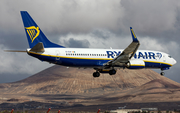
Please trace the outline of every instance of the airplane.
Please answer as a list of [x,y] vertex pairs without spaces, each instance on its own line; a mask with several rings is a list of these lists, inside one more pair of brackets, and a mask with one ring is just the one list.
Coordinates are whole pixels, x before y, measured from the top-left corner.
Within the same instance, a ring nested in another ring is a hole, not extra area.
[[80,48],[66,48],[63,46],[53,43],[50,41],[48,39],[44,34],[40,28],[31,17],[28,13],[27,11],[20,11],[25,30],[29,45],[30,49],[29,47],[26,51],[14,51],[9,50],[9,52],[27,52],[27,54],[40,60],[55,64],[69,67],[86,68],[92,68],[96,71],[93,73],[93,77],[99,77],[101,72],[102,73],[109,73],[109,75],[115,75],[117,71],[117,69],[126,69],[124,68],[131,69],[139,69],[148,68],[157,69],[161,69],[161,75],[162,75],[166,74],[162,71],[168,69],[175,64],[176,64],[176,60],[172,58],[169,54],[163,52],[150,50],[138,50],[140,43],[135,34],[132,28],[133,27],[130,27],[130,31],[132,36],[132,41],[128,47],[124,49],[102,49]]

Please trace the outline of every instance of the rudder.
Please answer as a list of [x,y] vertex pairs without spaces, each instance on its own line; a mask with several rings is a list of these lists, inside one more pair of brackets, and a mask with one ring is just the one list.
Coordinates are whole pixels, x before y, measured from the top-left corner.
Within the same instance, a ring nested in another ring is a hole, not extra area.
[[56,47],[64,48],[64,47],[57,44],[53,43],[47,39],[47,38],[35,22],[28,13],[27,11],[21,11],[21,14],[25,30],[29,45],[30,48],[32,48],[37,44],[40,42],[42,42],[45,48]]

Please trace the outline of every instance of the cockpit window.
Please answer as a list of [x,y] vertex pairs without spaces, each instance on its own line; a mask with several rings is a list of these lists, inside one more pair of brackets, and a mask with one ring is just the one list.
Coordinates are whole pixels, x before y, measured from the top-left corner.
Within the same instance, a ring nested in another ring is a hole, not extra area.
[[170,55],[167,57],[172,58]]

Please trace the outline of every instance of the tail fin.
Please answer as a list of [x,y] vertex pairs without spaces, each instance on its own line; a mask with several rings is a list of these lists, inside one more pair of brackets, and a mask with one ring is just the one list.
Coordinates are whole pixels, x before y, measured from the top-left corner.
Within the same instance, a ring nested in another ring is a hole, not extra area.
[[51,42],[50,42],[38,26],[31,17],[28,13],[27,11],[21,11],[21,14],[25,29],[25,30],[29,44],[30,48],[32,48],[37,44],[40,42],[42,42],[45,48],[56,47],[64,48],[64,47]]

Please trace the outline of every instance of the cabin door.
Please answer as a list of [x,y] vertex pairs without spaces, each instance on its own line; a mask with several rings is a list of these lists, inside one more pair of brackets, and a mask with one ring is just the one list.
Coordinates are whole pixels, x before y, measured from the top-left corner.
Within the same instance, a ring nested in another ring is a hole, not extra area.
[[166,62],[166,59],[164,54],[163,57],[163,62]]
[[56,50],[56,60],[60,60],[60,51]]

